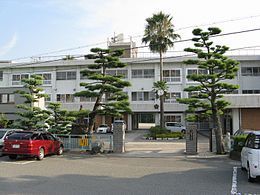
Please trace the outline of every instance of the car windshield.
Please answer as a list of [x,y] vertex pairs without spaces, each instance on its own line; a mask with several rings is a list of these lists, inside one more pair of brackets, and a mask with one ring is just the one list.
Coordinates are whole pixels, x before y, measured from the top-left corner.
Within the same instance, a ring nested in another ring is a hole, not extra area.
[[31,136],[32,138],[33,133],[31,132],[16,132],[12,134],[7,137],[8,140],[30,140]]
[[101,125],[98,127],[107,127],[107,125]]
[[0,131],[0,139],[3,138],[4,134],[5,136],[6,131]]

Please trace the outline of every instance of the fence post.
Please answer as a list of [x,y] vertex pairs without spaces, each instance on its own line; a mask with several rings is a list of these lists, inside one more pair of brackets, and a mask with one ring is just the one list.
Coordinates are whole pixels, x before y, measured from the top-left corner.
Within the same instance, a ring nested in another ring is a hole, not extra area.
[[71,151],[71,135],[69,135],[69,147],[68,147]]
[[112,140],[113,136],[114,135],[110,135],[110,142],[109,147],[109,151],[112,151],[113,149],[113,138]]
[[197,124],[193,123],[189,124],[188,124],[186,132],[186,154],[191,155],[197,154]]
[[125,151],[125,131],[122,124],[114,124],[113,139],[113,152],[118,153],[124,153]]

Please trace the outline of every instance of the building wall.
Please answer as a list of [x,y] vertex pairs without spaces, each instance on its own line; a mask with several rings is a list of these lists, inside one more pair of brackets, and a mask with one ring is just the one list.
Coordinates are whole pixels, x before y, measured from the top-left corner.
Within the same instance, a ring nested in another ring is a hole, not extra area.
[[[51,73],[51,84],[42,85],[46,93],[51,95],[51,101],[57,101],[57,94],[74,94],[75,92],[83,90],[85,88],[80,87],[80,82],[88,82],[88,80],[80,80],[80,71],[86,68],[88,64],[93,64],[93,60],[65,60],[63,61],[36,64],[28,66],[28,65],[9,63],[5,65],[3,64],[0,65],[0,70],[3,70],[3,81],[0,81],[0,88],[16,89],[18,86],[12,86],[12,74],[27,73],[31,74],[40,73]],[[128,70],[128,75],[126,79],[131,82],[132,86],[124,89],[128,94],[133,113],[155,113],[155,120],[157,124],[159,121],[159,109],[155,109],[154,105],[159,104],[159,100],[139,101],[132,101],[132,92],[151,92],[153,87],[153,83],[159,80],[159,59],[154,60],[132,59],[120,59],[124,62],[128,63],[128,67],[124,68]],[[239,93],[241,94],[244,89],[248,90],[252,89],[256,90],[260,90],[260,75],[250,76],[242,76],[241,69],[243,67],[260,67],[260,58],[255,56],[245,56],[243,57],[238,57],[240,64],[240,68],[237,77],[231,81],[227,82],[240,85]],[[186,86],[193,85],[195,84],[190,82],[186,79],[188,69],[195,68],[197,67],[193,65],[186,65],[181,61],[185,59],[166,59],[164,65],[164,70],[171,70],[176,69],[180,70],[180,81],[176,82],[168,82],[169,92],[180,92],[182,97],[188,97],[187,93],[183,91]],[[250,96],[246,98],[239,99],[240,97],[233,96],[229,98],[233,105],[231,108],[260,108],[259,97],[260,99],[260,94],[254,94],[254,96]],[[184,113],[187,108],[186,105],[180,104],[176,102],[171,102],[169,103],[165,103],[165,115],[176,115],[181,116],[181,122],[185,124],[185,117]],[[74,102],[68,102],[62,103],[62,108],[70,110],[79,110],[81,104],[84,109],[92,109],[93,105],[93,102],[81,102],[76,97]],[[132,78],[132,71],[137,69],[141,70],[148,69],[154,69],[154,77],[150,78]],[[57,80],[56,75],[58,71],[76,71],[76,79],[72,80]],[[13,105],[0,105],[0,108],[6,112],[10,110],[15,110]],[[130,128],[133,124],[130,120],[134,118],[129,116],[124,118]],[[251,115],[253,111],[247,112],[245,111],[244,117],[248,114]],[[105,122],[109,123],[110,119],[105,118]],[[253,112],[255,114],[260,112],[258,109]],[[246,123],[244,122],[245,127],[247,127]]]
[[259,130],[260,130],[260,108],[247,108],[249,109],[244,108],[242,109],[241,110],[241,121],[242,129]]

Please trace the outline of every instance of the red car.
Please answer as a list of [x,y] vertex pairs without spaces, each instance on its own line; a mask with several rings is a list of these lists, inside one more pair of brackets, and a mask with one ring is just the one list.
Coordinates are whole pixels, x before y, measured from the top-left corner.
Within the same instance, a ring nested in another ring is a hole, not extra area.
[[63,148],[64,150],[63,144],[58,138],[54,137],[51,133],[47,132],[39,131],[17,131],[11,134],[12,135],[7,136],[4,142],[3,154],[8,155],[10,159],[16,159],[18,155],[35,157],[39,160],[43,159],[45,155],[51,154],[55,154],[60,155],[63,153]]

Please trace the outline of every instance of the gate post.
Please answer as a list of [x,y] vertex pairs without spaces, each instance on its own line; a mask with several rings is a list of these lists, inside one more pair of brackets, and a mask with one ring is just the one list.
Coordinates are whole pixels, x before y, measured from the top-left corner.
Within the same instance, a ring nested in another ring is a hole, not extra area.
[[125,129],[123,128],[123,124],[120,123],[116,124],[117,123],[113,124],[113,152],[116,153],[124,153],[125,151]]
[[197,154],[197,125],[194,123],[190,123],[192,124],[188,124],[186,131],[186,154],[191,155]]

